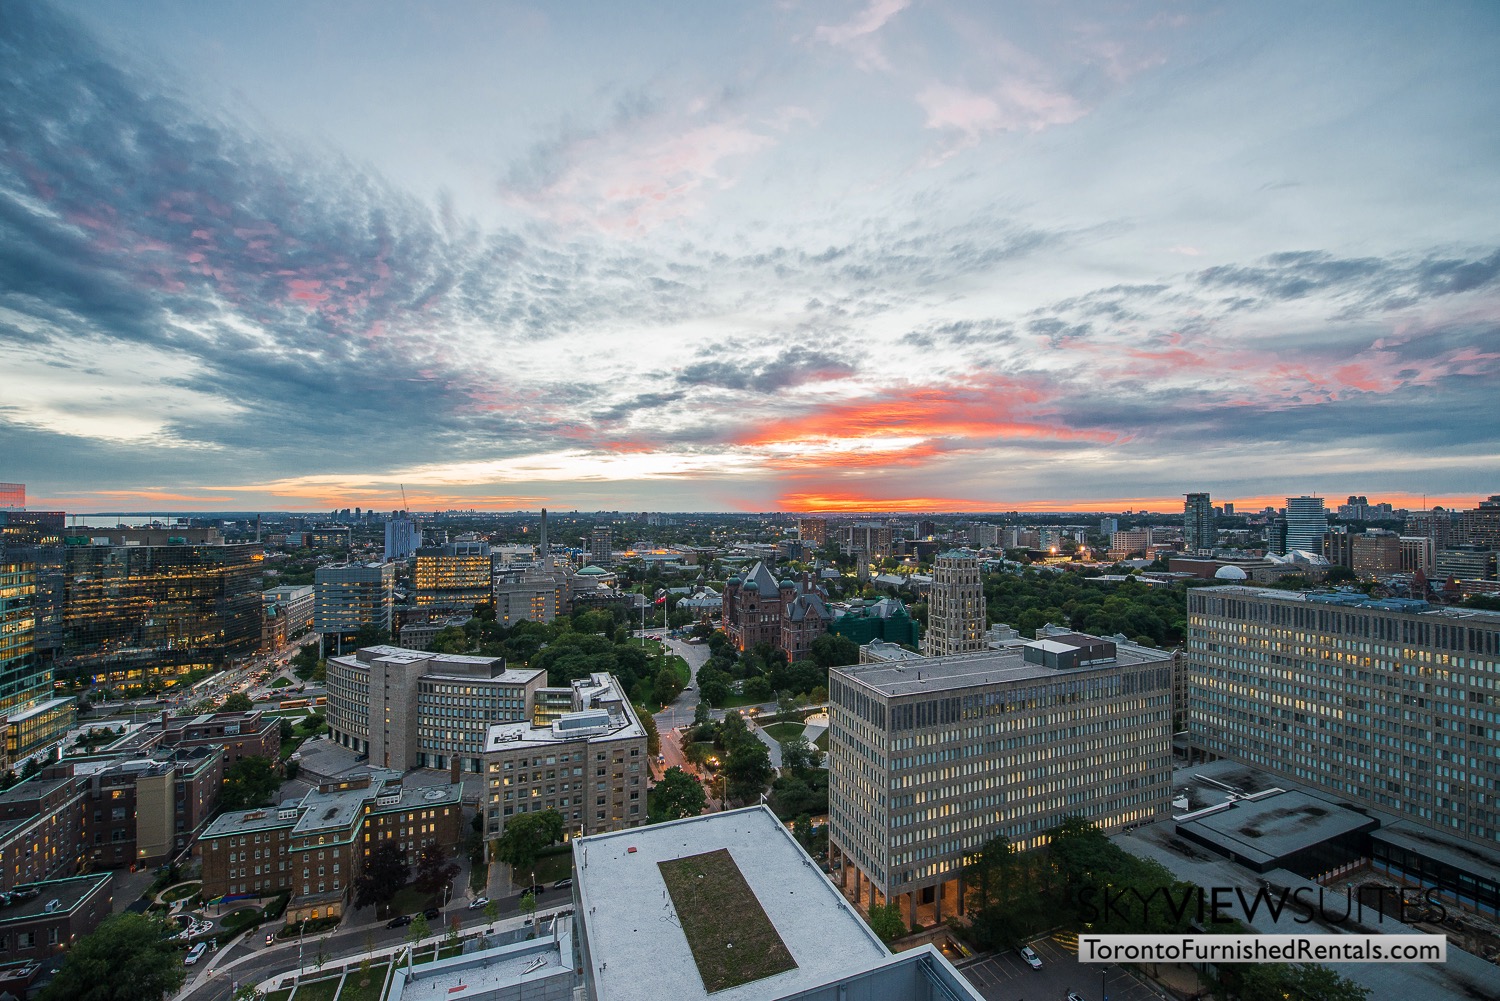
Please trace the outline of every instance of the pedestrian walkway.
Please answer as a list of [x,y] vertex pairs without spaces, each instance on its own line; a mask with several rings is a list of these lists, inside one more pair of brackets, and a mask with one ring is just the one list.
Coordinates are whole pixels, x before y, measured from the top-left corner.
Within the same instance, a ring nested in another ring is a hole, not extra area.
[[750,731],[767,746],[772,766],[779,770],[782,766],[782,751],[780,743],[773,738],[760,726],[753,726]]

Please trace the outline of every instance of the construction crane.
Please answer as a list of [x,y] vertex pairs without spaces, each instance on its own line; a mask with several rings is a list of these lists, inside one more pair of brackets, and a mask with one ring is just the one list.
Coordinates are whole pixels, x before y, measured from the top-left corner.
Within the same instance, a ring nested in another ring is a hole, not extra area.
[[409,507],[404,489],[404,484],[400,485],[403,503],[403,511],[409,515],[410,513]]

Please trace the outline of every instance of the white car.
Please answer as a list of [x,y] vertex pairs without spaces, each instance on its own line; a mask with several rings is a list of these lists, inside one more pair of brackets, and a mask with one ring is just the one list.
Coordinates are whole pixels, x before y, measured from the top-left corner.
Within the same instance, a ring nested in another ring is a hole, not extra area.
[[1036,952],[1030,946],[1024,946],[1019,951],[1022,958],[1032,969],[1041,969],[1043,964]]
[[468,905],[468,909],[473,910],[481,909],[489,904],[489,898],[481,896],[471,901]]
[[205,943],[200,942],[192,947],[184,959],[184,965],[190,966],[196,964],[205,952],[207,947]]

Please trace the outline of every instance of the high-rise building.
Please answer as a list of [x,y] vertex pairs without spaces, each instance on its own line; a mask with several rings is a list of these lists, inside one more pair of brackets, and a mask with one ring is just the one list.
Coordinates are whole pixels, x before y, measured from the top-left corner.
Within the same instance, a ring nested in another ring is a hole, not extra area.
[[1440,507],[1435,507],[1430,511],[1410,512],[1407,516],[1403,534],[1410,536],[1423,536],[1432,540],[1434,550],[1446,548],[1453,541],[1454,527],[1451,513]]
[[935,559],[928,605],[928,627],[922,638],[922,654],[932,657],[975,651],[984,649],[983,633],[987,627],[986,605],[978,555],[955,550],[940,554]]
[[1101,518],[1099,525],[1099,534],[1104,537],[1107,538],[1115,532],[1119,530],[1119,522],[1118,518],[1111,517]]
[[1458,530],[1462,541],[1468,544],[1485,546],[1494,550],[1500,550],[1500,495],[1493,495],[1479,503],[1477,507],[1460,513],[1458,521]]
[[1496,575],[1496,552],[1487,546],[1477,545],[1451,546],[1436,551],[1435,560],[1435,576],[1438,581],[1456,580],[1465,581],[1494,579]]
[[1285,551],[1299,550],[1315,554],[1321,554],[1321,544],[1328,525],[1323,499],[1319,497],[1302,496],[1286,498],[1286,528]]
[[0,483],[0,510],[24,510],[26,506],[26,490],[24,484],[8,483]]
[[1000,834],[1023,851],[1043,845],[1048,830],[1077,815],[1110,830],[1164,816],[1171,798],[1173,661],[1170,653],[1078,634],[1061,634],[1006,650],[834,668],[830,671],[829,787],[830,856],[844,859],[840,880],[857,898],[900,903],[909,922],[941,923],[946,914],[962,913],[961,869],[967,857]]
[[1417,599],[1370,599],[1361,594],[1289,592],[1236,585],[1189,589],[1187,651],[1190,740],[1195,749],[1240,762],[1404,820],[1493,853],[1500,834],[1500,770],[1500,730],[1492,725],[1500,702],[1500,613],[1431,606]]
[[402,771],[415,767],[445,769],[457,764],[460,771],[478,772],[487,728],[496,723],[528,720],[534,712],[536,692],[546,683],[545,670],[509,670],[502,658],[437,654],[389,646],[376,646],[328,659],[328,723],[333,741],[367,755],[372,765]]
[[590,538],[590,561],[593,565],[605,568],[613,566],[615,561],[613,549],[613,528],[607,524],[593,527]]
[[1184,512],[1184,550],[1189,553],[1213,549],[1217,541],[1214,510],[1209,493],[1189,493],[1185,495]]
[[94,683],[134,687],[203,669],[217,669],[256,650],[261,632],[260,566],[264,551],[257,544],[223,544],[216,530],[156,529],[148,530],[110,530],[98,536],[69,537],[63,553],[62,641],[56,671]]
[[1323,535],[1321,553],[1331,566],[1353,568],[1353,545],[1354,533],[1349,532],[1347,526],[1337,525],[1329,528]]
[[1361,577],[1386,577],[1402,571],[1402,549],[1400,537],[1392,531],[1372,529],[1353,537],[1351,566],[1355,574]]
[[493,601],[494,578],[490,548],[486,542],[457,542],[417,550],[414,574],[415,601],[418,606],[441,607],[471,612],[476,605]]
[[38,657],[35,650],[36,610],[36,589],[35,568],[29,564],[0,562],[0,732],[0,771],[60,739],[77,719],[72,698],[53,698],[53,669]]
[[797,521],[799,538],[816,546],[821,547],[827,543],[827,520],[822,518],[802,518]]
[[349,563],[319,567],[315,572],[314,630],[323,635],[342,637],[369,626],[388,633],[392,630],[394,599],[394,566],[390,563]]
[[383,560],[389,562],[405,559],[413,554],[420,548],[422,540],[421,533],[417,523],[403,512],[401,516],[394,517],[386,521]]
[[1425,536],[1401,536],[1399,540],[1401,549],[1401,570],[1405,572],[1421,571],[1430,576],[1435,568],[1435,549],[1432,539]]
[[1147,552],[1152,544],[1152,530],[1148,528],[1116,531],[1110,537],[1108,554],[1111,559],[1124,559]]

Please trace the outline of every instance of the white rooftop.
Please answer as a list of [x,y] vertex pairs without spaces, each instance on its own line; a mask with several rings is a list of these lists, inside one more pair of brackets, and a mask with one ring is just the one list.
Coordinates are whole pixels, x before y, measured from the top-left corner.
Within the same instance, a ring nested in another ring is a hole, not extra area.
[[793,969],[714,992],[714,1001],[770,1001],[863,972],[888,962],[891,954],[767,807],[760,806],[579,839],[574,848],[577,899],[598,1001],[649,1001],[709,998],[657,864],[718,850],[727,850],[797,965]]

